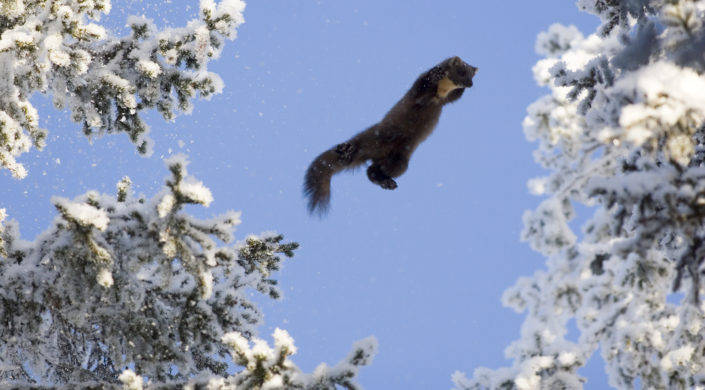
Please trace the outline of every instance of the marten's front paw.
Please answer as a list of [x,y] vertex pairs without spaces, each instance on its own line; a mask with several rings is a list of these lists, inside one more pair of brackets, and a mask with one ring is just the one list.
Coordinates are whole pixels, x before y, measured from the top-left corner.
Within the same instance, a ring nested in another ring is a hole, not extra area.
[[381,182],[379,185],[384,189],[393,190],[397,188],[397,184],[394,179],[389,178],[382,181]]
[[355,149],[351,143],[346,142],[339,144],[335,147],[335,151],[338,155],[340,160],[347,164],[351,163],[353,159],[354,149]]

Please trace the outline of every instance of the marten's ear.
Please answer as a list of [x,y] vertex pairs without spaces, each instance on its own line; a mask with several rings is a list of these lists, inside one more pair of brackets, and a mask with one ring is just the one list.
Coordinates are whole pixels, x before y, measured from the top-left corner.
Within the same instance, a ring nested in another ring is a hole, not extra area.
[[459,66],[463,64],[463,62],[461,58],[457,56],[455,56],[450,59],[449,64],[451,66]]

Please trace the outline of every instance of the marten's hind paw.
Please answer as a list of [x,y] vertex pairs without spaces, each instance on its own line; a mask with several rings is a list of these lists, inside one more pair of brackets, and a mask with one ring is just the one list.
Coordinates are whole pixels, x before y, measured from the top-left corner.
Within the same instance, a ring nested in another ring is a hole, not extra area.
[[347,164],[351,163],[353,159],[353,155],[355,151],[354,147],[350,142],[347,142],[339,144],[335,147],[335,151],[338,155],[340,160]]
[[394,179],[389,178],[382,181],[378,184],[384,189],[393,190],[397,188],[397,184]]

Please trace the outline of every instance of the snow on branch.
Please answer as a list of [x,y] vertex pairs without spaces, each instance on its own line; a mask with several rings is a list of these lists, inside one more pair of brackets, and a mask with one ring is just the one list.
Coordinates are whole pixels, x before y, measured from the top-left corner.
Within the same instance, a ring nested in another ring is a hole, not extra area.
[[275,348],[271,348],[264,340],[254,338],[251,347],[249,341],[237,333],[230,333],[225,335],[223,341],[232,349],[234,361],[247,369],[212,388],[217,389],[227,389],[227,384],[232,385],[236,388],[253,389],[325,389],[335,390],[340,387],[351,390],[362,389],[353,379],[357,374],[359,367],[370,364],[377,349],[377,341],[372,337],[359,341],[353,346],[353,350],[346,359],[331,368],[322,363],[315,369],[313,374],[303,374],[287,357],[296,354],[296,349],[292,339],[286,331],[277,328],[273,334]]
[[243,23],[244,2],[240,0],[202,0],[200,4],[200,18],[189,22],[186,27],[157,30],[151,21],[142,17],[130,17],[128,21],[132,33],[125,37],[116,37],[97,23],[101,13],[107,14],[111,7],[110,0],[68,0],[57,2],[14,0],[0,5],[0,71],[4,76],[0,86],[0,167],[8,169],[16,179],[26,177],[27,171],[16,159],[33,146],[40,149],[45,145],[47,130],[39,128],[37,112],[29,100],[36,91],[51,95],[56,109],[68,108],[74,121],[82,124],[86,137],[124,131],[142,154],[151,154],[151,141],[148,136],[149,127],[141,118],[141,111],[156,108],[166,120],[172,120],[177,111],[188,113],[192,110],[192,100],[197,96],[207,99],[223,90],[223,82],[217,75],[207,70],[207,62],[220,56],[225,39],[235,39],[237,27]]
[[603,24],[598,29],[598,33],[603,36],[610,34],[614,29],[618,28],[624,30],[628,30],[631,24],[629,21],[643,19],[655,12],[652,0],[577,0],[577,7],[586,12],[591,13],[601,18]]

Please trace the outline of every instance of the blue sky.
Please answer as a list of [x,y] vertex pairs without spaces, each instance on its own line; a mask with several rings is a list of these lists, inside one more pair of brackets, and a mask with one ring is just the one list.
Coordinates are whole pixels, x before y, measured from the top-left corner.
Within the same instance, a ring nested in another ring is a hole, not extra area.
[[[526,190],[526,181],[542,173],[531,157],[534,145],[525,141],[521,126],[527,105],[548,91],[536,87],[530,69],[539,57],[534,52],[535,35],[553,23],[575,24],[585,33],[591,33],[599,20],[579,12],[572,1],[325,1],[249,1],[238,39],[228,43],[221,58],[209,67],[225,80],[225,92],[208,101],[197,101],[193,113],[168,124],[155,114],[148,118],[156,144],[152,158],[139,157],[125,135],[107,136],[89,143],[64,112],[56,112],[45,98],[37,97],[42,123],[50,132],[47,148],[21,157],[31,174],[20,182],[0,173],[0,205],[18,222],[24,239],[30,239],[47,227],[55,213],[49,201],[52,194],[71,198],[90,189],[113,193],[119,178],[130,175],[137,191],[152,196],[168,174],[160,158],[180,151],[190,156],[190,171],[212,190],[215,201],[208,210],[192,210],[199,216],[211,216],[232,209],[242,211],[243,224],[238,228],[237,238],[273,229],[302,244],[296,255],[277,276],[285,295],[281,301],[261,304],[266,318],[260,334],[267,339],[275,326],[289,330],[300,351],[293,359],[309,373],[320,362],[334,364],[345,356],[354,341],[374,334],[381,348],[372,365],[363,369],[358,380],[367,388],[450,389],[450,376],[456,369],[471,375],[476,366],[497,367],[511,363],[503,358],[504,348],[518,336],[522,317],[500,305],[501,293],[519,277],[542,267],[544,260],[519,241],[522,212],[539,204]],[[300,188],[306,167],[316,155],[381,119],[420,73],[453,54],[480,68],[473,87],[458,102],[445,109],[435,133],[417,149],[395,192],[382,190],[368,181],[363,170],[334,177],[331,211],[326,219],[308,217]],[[176,25],[198,9],[196,0],[164,2],[115,1],[109,22],[121,26],[127,13],[144,14],[159,23]],[[592,377],[588,387],[604,387],[604,379]],[[585,373],[600,372],[600,362]]]

